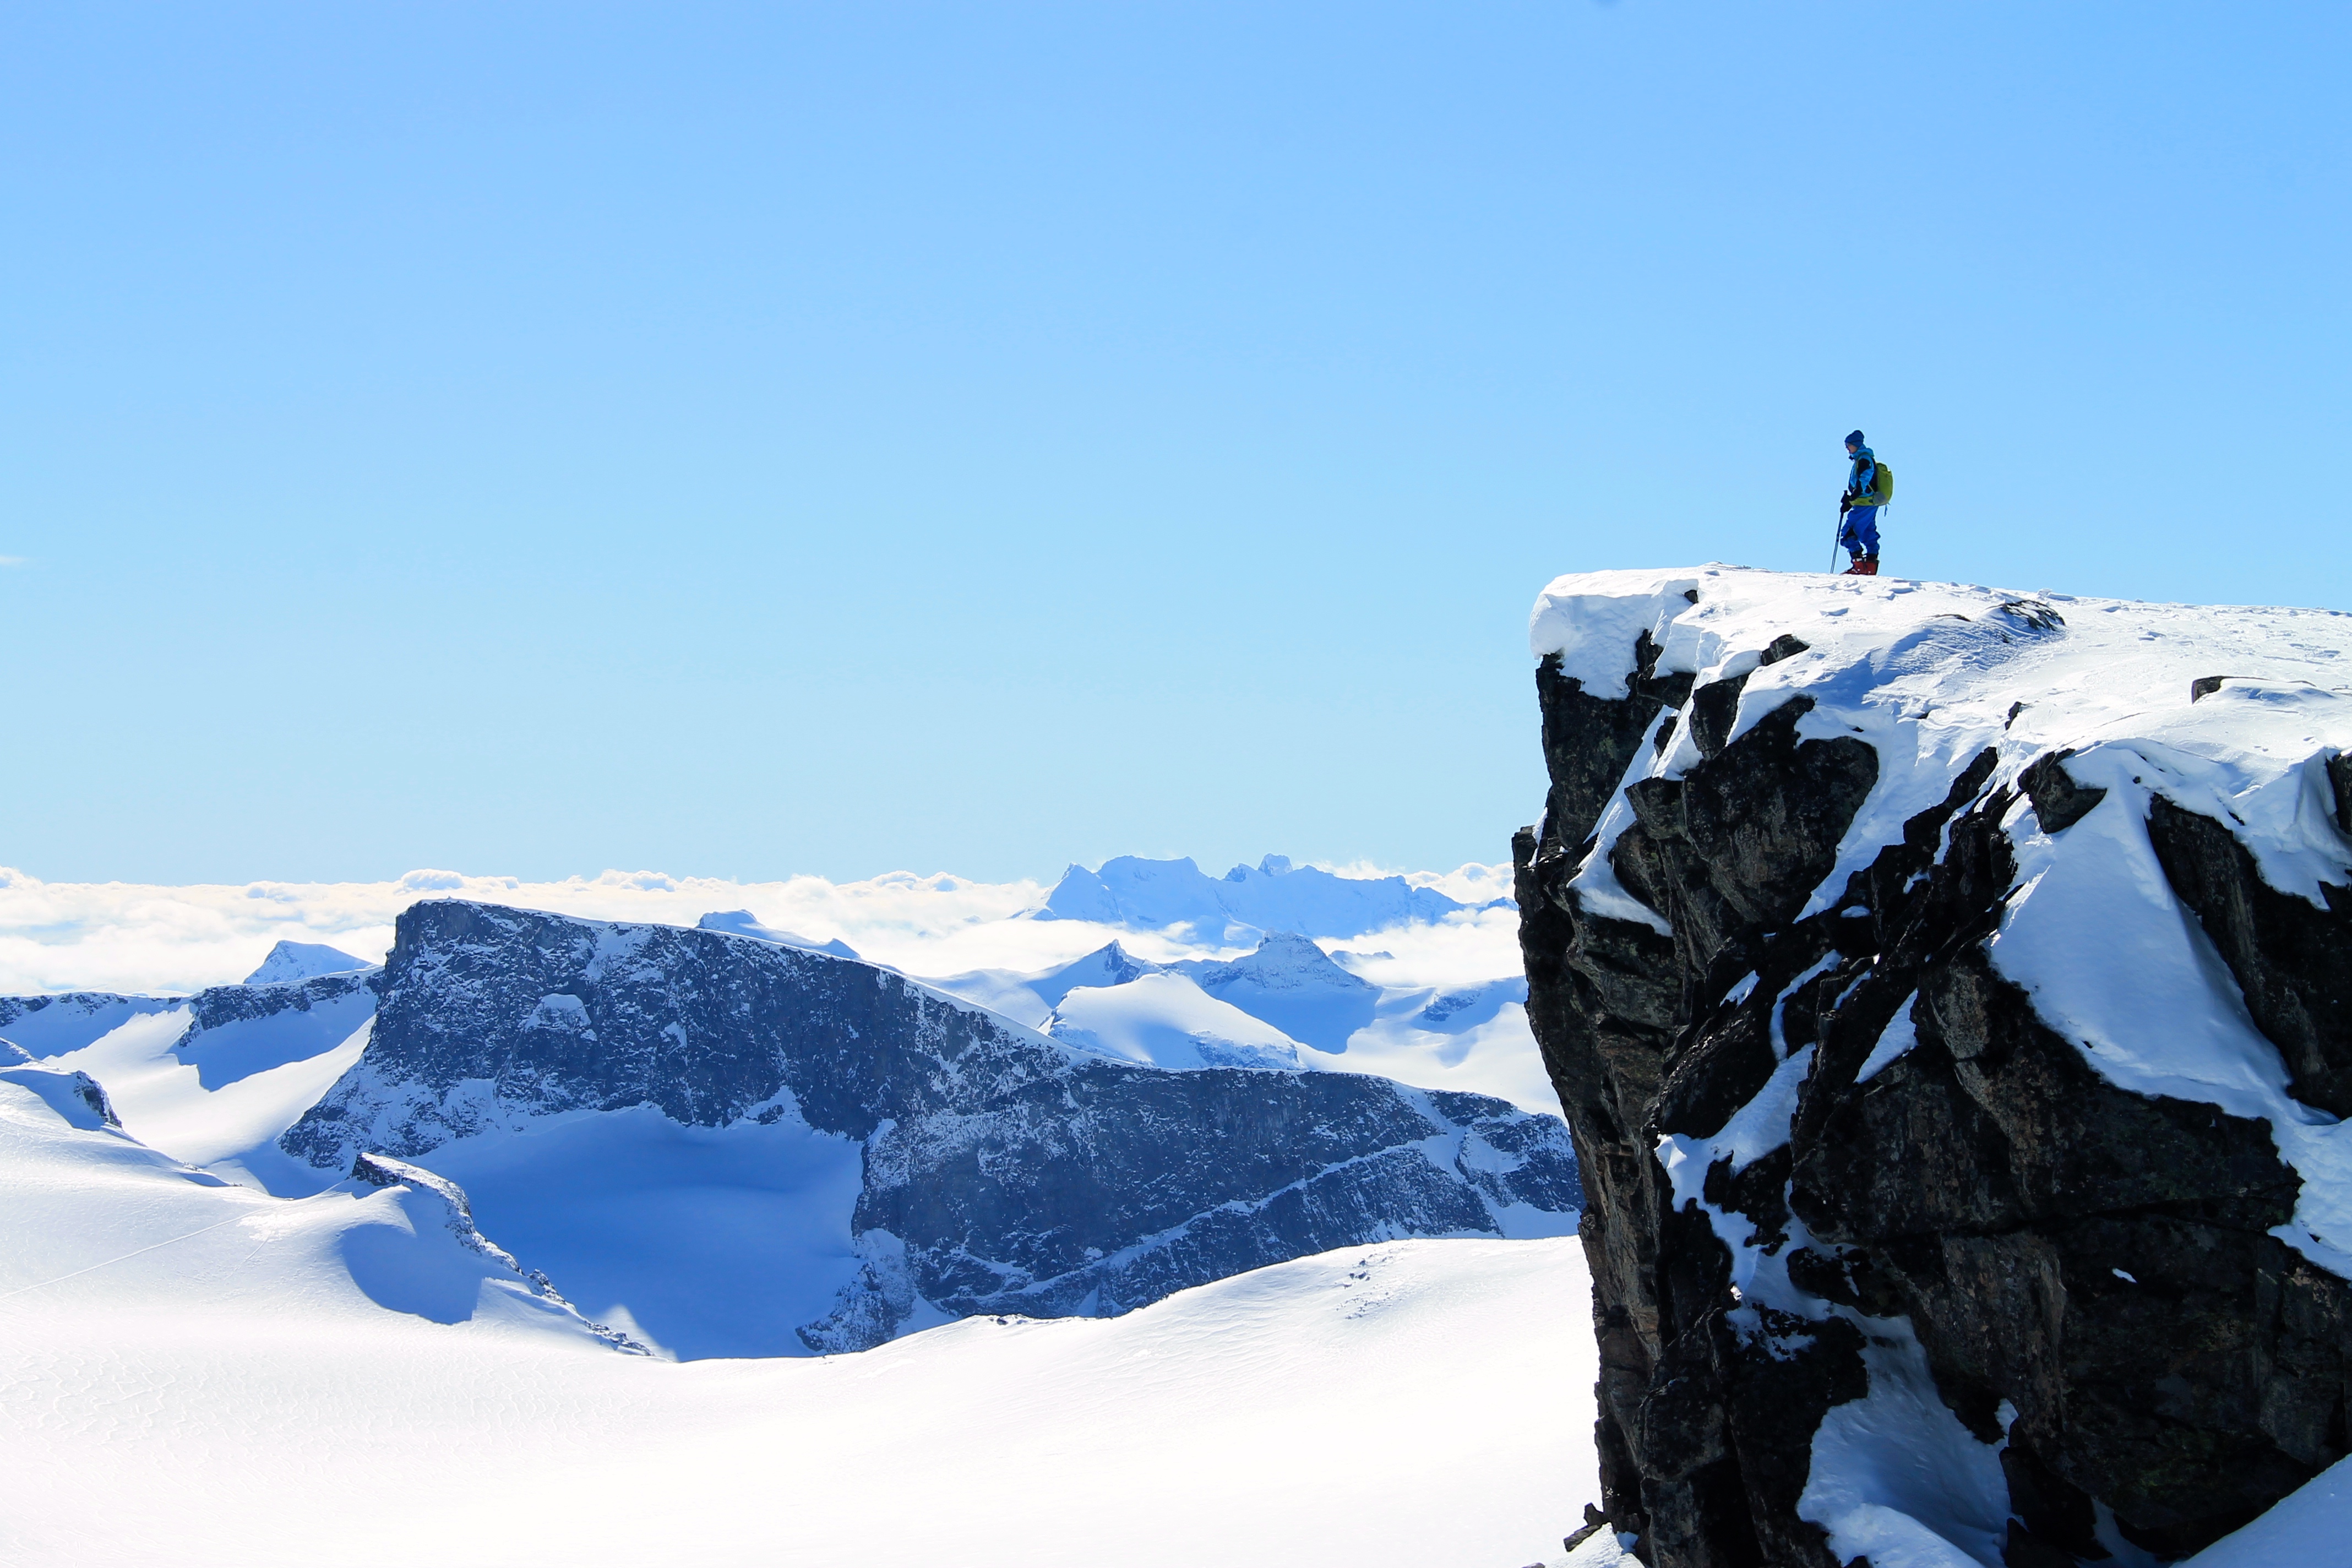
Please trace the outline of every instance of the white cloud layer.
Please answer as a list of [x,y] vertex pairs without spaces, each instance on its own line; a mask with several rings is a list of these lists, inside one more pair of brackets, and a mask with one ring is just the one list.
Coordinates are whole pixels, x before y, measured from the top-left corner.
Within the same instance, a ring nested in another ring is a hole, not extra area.
[[[537,883],[424,868],[388,882],[180,886],[50,883],[0,867],[0,994],[84,990],[178,994],[244,979],[279,940],[325,943],[373,963],[387,952],[398,912],[424,898],[463,898],[604,920],[691,925],[706,913],[748,908],[762,923],[820,942],[839,937],[865,956],[923,976],[988,968],[1034,971],[1076,957],[1117,937],[1140,956],[1162,962],[1206,952],[1160,937],[1075,921],[1035,921],[1014,918],[1043,904],[1049,889],[1033,880],[982,884],[950,876],[894,872],[847,884],[810,876],[761,883],[608,870],[596,877]],[[1436,924],[1400,928],[1325,945],[1394,954],[1385,984],[1454,984],[1515,973],[1519,963],[1509,910],[1491,910]],[[1409,880],[1475,904],[1509,892],[1509,868],[1470,865],[1447,873],[1406,873]],[[1381,868],[1330,867],[1345,875],[1397,874]]]

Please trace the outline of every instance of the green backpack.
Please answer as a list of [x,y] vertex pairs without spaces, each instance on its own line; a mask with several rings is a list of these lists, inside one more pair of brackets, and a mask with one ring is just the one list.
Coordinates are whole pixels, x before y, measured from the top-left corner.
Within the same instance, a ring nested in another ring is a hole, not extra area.
[[1870,487],[1853,499],[1853,505],[1885,505],[1895,499],[1895,479],[1885,463],[1879,463],[1876,458],[1870,458],[1870,466],[1875,469],[1870,476]]

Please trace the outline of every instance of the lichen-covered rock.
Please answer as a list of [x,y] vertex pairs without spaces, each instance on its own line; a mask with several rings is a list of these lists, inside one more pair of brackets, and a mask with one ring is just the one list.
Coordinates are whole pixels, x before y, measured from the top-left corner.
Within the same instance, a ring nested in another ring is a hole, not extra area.
[[[2134,1549],[2172,1559],[2215,1541],[2352,1451],[2352,1161],[2334,1130],[2352,1101],[2352,847],[2343,807],[2352,705],[2302,672],[2352,650],[2352,622],[2312,613],[2194,611],[1714,570],[1561,579],[1538,605],[1538,687],[1552,784],[1544,823],[1514,840],[1530,1018],[1578,1146],[1601,1352],[1600,1442],[1605,1513],[1655,1568],[1846,1563],[1897,1521],[1985,1563],[2063,1564]],[[1853,1457],[1855,1431],[1958,1457],[1927,1500]],[[2221,664],[2269,673],[2214,683],[2191,711],[2180,660]]]

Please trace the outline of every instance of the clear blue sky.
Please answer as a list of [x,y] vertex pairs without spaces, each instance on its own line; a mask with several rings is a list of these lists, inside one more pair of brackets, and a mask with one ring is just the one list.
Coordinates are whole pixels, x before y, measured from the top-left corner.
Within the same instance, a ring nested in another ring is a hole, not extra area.
[[1502,858],[1541,792],[1524,615],[1557,572],[1717,559],[1814,571],[1827,563],[1845,429],[1860,424],[1903,478],[1886,542],[1889,572],[2139,597],[2345,605],[2351,8],[2326,5],[1701,3],[567,5],[500,4],[9,5],[0,61],[1,298],[0,647],[8,700],[0,859],[50,879],[376,879],[424,865],[544,878],[614,867],[743,877],[944,869],[997,879],[1125,852],[1452,863]]

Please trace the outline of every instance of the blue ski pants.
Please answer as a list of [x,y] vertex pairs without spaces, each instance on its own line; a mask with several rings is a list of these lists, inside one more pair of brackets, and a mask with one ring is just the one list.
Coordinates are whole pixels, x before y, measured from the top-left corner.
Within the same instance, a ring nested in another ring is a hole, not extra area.
[[1876,517],[1881,508],[1873,505],[1853,507],[1845,512],[1838,542],[1850,554],[1874,558],[1880,553]]

